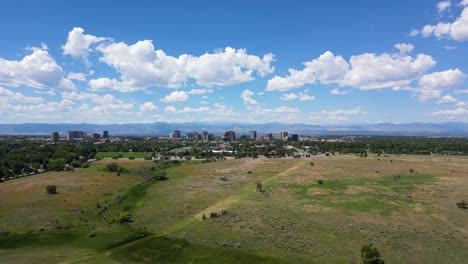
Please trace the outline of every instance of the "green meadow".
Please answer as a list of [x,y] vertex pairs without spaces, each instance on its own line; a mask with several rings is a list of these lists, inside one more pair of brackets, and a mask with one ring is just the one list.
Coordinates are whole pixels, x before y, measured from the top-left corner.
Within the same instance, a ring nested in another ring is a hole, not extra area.
[[[333,156],[308,159],[251,159],[227,160],[205,163],[199,161],[183,162],[127,160],[103,160],[95,162],[88,168],[67,172],[52,172],[0,183],[0,237],[0,263],[70,263],[359,263],[361,245],[371,243],[378,247],[386,263],[464,263],[468,257],[467,211],[456,207],[455,203],[463,198],[468,187],[468,158],[418,157],[359,158],[354,156]],[[106,165],[114,161],[126,171],[119,175],[106,171]],[[52,195],[44,193],[45,185],[57,185],[58,194]],[[258,183],[263,187],[256,192]]]

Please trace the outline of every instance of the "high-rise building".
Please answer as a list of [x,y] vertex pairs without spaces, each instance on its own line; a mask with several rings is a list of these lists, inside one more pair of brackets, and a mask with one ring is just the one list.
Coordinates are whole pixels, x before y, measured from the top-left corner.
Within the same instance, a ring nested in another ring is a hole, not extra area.
[[86,133],[83,131],[68,131],[67,138],[70,142],[71,141],[79,139],[84,139],[86,137]]
[[51,135],[51,141],[54,142],[58,142],[59,140],[59,132],[52,132]]
[[250,131],[250,135],[249,139],[252,140],[256,140],[257,134],[257,132],[255,131]]
[[279,139],[283,140],[287,140],[288,138],[288,132],[284,131],[282,131],[281,133],[280,131],[279,138]]
[[235,136],[235,132],[233,131],[226,131],[224,134],[223,139],[222,137],[223,141],[235,141],[236,137]]
[[100,134],[98,133],[93,133],[93,141],[98,141],[100,138]]
[[268,133],[266,136],[267,140],[269,140],[270,141],[274,139],[273,136],[273,134],[272,133]]
[[103,138],[107,139],[108,137],[109,139],[109,133],[106,129],[106,131],[103,131]]
[[181,137],[180,134],[180,130],[176,130],[172,133],[170,133],[170,138],[173,139],[179,139]]
[[204,141],[209,141],[209,135],[208,131],[203,131],[202,133],[202,137]]
[[299,137],[299,135],[297,134],[291,134],[289,138],[291,141],[298,141]]

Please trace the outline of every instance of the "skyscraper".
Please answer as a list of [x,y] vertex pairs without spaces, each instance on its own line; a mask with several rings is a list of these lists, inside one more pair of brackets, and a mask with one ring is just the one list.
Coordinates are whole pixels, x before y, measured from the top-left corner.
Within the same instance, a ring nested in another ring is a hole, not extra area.
[[106,129],[106,131],[103,131],[103,138],[107,139],[108,137],[109,139],[109,133]]
[[223,140],[224,141],[234,141],[236,140],[235,133],[234,131],[227,131],[224,133]]
[[59,140],[59,132],[52,132],[51,135],[51,141],[54,142],[58,142]]
[[250,131],[250,135],[249,139],[252,140],[256,140],[257,134],[257,132],[255,131]]

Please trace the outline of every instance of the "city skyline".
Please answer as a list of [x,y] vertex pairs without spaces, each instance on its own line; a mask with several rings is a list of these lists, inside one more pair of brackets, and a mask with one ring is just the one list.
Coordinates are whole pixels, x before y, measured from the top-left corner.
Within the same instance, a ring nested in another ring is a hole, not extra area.
[[468,0],[452,1],[429,1],[393,2],[358,1],[354,3],[309,3],[305,1],[293,1],[264,4],[241,1],[233,5],[211,1],[161,3],[121,2],[111,5],[84,1],[75,6],[49,1],[38,3],[29,0],[28,4],[5,3],[0,20],[4,40],[0,47],[0,124],[29,123],[83,123],[106,124],[169,122],[212,122],[216,121],[254,123],[354,124],[359,123],[468,122],[468,88],[466,81],[468,45]]

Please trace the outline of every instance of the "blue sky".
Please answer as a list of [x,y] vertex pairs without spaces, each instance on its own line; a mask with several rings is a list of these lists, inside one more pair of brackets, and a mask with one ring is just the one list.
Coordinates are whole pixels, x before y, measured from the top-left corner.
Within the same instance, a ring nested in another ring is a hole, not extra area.
[[444,1],[360,1],[255,1],[224,2],[220,1],[107,1],[81,1],[73,3],[65,1],[9,1],[1,5],[0,17],[0,123],[126,123],[216,121],[262,123],[271,122],[322,124],[434,122],[468,121],[468,0]]

